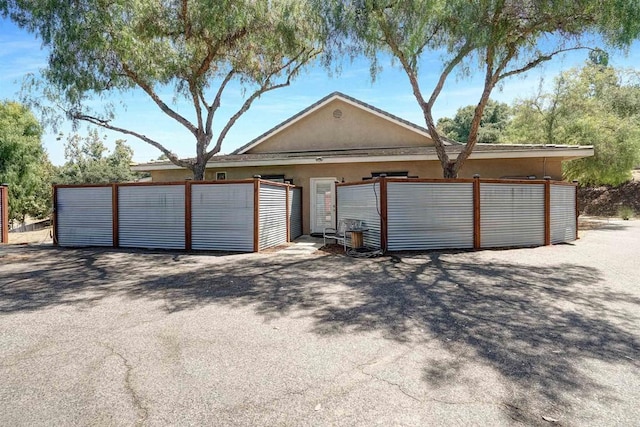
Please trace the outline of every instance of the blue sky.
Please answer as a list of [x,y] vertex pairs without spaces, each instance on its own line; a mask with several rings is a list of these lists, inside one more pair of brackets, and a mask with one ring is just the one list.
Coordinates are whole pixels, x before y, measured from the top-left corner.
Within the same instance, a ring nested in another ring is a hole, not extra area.
[[[408,80],[402,71],[382,61],[383,70],[373,83],[370,78],[368,61],[357,60],[345,65],[341,73],[332,77],[319,67],[313,67],[304,72],[288,87],[271,92],[256,100],[250,110],[240,118],[223,143],[222,154],[230,152],[330,93],[339,91],[418,124],[424,126],[424,119],[412,93]],[[135,91],[119,95],[115,100],[119,105],[114,124],[137,131],[157,140],[182,157],[194,156],[195,141],[189,132],[159,111],[143,92]],[[23,78],[28,73],[36,73],[46,65],[47,53],[36,38],[7,20],[0,20],[0,100],[17,100]],[[509,79],[493,92],[492,99],[509,103],[516,98],[534,95],[542,76],[548,83],[562,70],[581,65],[587,57],[587,52],[578,51],[558,58],[521,76]],[[458,108],[477,103],[482,87],[482,75],[477,75],[471,78],[450,77],[434,111],[435,118],[452,117]],[[144,162],[157,158],[161,153],[155,148],[131,136],[125,136],[112,132],[100,130],[106,137],[110,147],[117,138],[125,139],[134,151],[134,161]],[[64,142],[72,130],[71,123],[64,123],[60,129],[66,136],[59,140],[53,130],[47,129],[43,137],[43,143],[52,162],[59,165],[64,163]],[[229,87],[216,121],[218,130],[225,124],[227,118],[242,104],[242,93],[239,87]],[[429,93],[440,70],[440,63],[435,55],[421,64],[421,84],[425,93]],[[617,54],[612,56],[610,64],[617,67],[637,67],[637,61],[632,60],[640,51],[637,43],[627,55]],[[174,107],[186,116],[191,113],[188,103],[179,103]],[[163,91],[165,102],[170,103],[174,97],[170,90]],[[86,136],[88,126],[82,123],[77,132]]]

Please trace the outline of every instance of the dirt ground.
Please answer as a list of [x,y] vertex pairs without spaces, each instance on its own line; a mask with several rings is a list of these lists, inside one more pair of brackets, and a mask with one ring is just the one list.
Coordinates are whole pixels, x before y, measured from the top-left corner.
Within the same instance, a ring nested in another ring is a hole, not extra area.
[[9,244],[45,244],[52,243],[52,230],[51,226],[41,230],[36,231],[24,232],[17,232],[9,233]]

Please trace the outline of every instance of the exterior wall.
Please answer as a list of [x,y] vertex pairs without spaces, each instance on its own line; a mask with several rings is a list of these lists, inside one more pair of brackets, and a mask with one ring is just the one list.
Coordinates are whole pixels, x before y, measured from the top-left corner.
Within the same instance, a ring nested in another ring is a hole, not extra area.
[[[264,153],[314,151],[361,148],[373,148],[433,146],[433,143],[429,137],[420,135],[414,131],[340,100],[335,100],[295,123],[248,151],[250,153]],[[342,114],[339,118],[334,117],[334,112],[338,108]]]
[[[295,165],[255,167],[227,167],[223,166],[207,169],[205,179],[214,179],[216,172],[226,172],[227,180],[251,178],[255,175],[273,175],[284,174],[286,178],[292,179],[294,185],[302,187],[303,195],[303,222],[305,235],[310,232],[310,213],[309,209],[310,191],[309,179],[313,177],[332,177],[339,181],[352,182],[361,181],[364,177],[368,177],[374,172],[406,171],[411,176],[417,176],[421,178],[442,178],[442,170],[439,161],[415,161],[411,162],[386,162],[328,164]],[[494,178],[535,176],[539,179],[546,175],[550,175],[553,180],[562,180],[561,159],[526,158],[524,159],[468,160],[463,167],[458,178],[470,178],[477,173],[483,178]],[[153,182],[181,181],[190,172],[183,170],[162,170],[151,172]]]

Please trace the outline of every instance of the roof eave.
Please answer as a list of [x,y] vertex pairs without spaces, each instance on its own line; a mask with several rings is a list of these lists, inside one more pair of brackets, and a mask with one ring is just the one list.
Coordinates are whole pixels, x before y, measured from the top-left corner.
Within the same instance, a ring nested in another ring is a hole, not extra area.
[[[248,158],[236,160],[213,161],[207,162],[207,168],[243,167],[252,166],[279,166],[290,165],[323,164],[366,163],[412,161],[433,161],[438,160],[436,152],[425,154],[413,154],[346,156],[287,157],[283,158]],[[513,159],[518,158],[559,158],[566,160],[593,156],[594,152],[593,147],[582,147],[578,148],[552,149],[547,148],[531,150],[493,151],[479,151],[473,152],[468,159],[475,160]],[[142,172],[165,170],[179,170],[184,168],[171,164],[142,164],[133,166],[131,170]]]

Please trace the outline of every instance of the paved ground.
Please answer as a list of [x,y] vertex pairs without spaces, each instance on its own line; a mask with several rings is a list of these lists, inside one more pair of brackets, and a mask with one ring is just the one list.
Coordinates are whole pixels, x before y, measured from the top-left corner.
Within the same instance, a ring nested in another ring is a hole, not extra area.
[[61,250],[50,247],[16,246],[0,249],[0,416],[2,425],[420,425],[639,425],[640,419],[640,292],[639,282],[640,221],[612,221],[602,228],[584,232],[576,244],[531,249],[451,253],[404,254],[373,259],[355,259],[318,252],[311,254],[259,254],[222,256],[97,250]]

